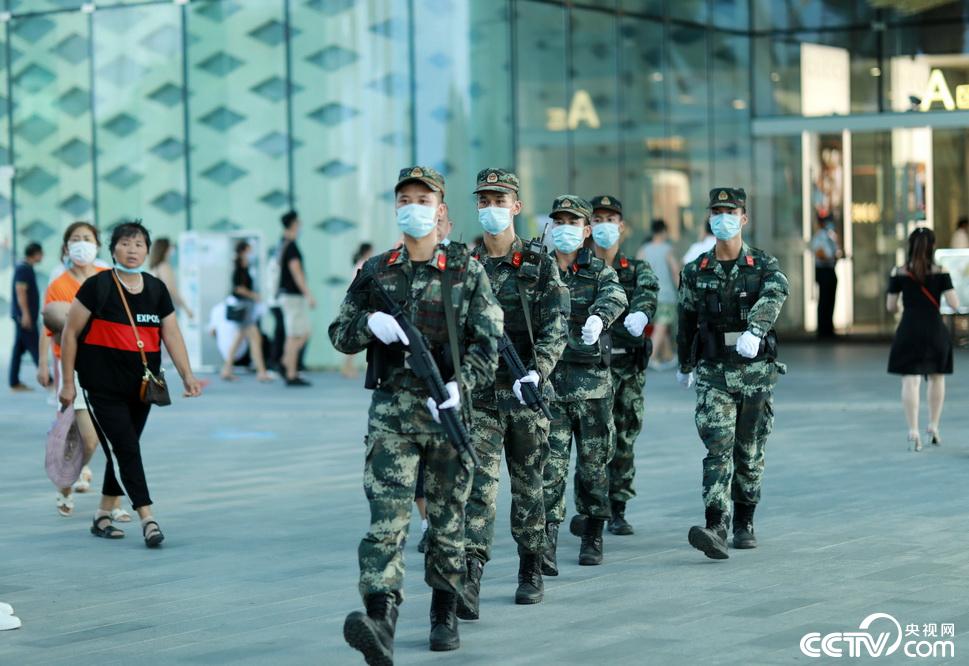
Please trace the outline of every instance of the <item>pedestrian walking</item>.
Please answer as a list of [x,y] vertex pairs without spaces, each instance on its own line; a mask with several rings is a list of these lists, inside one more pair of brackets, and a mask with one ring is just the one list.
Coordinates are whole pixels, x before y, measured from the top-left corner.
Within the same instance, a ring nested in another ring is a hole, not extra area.
[[[629,306],[615,321],[609,329],[612,345],[609,367],[614,396],[613,417],[615,429],[615,448],[608,467],[611,516],[607,528],[614,535],[631,535],[635,530],[625,517],[627,503],[636,495],[633,484],[635,476],[635,441],[642,430],[645,407],[646,370],[652,348],[651,340],[645,332],[649,322],[656,312],[659,287],[658,279],[648,262],[626,256],[619,250],[625,227],[621,202],[612,195],[600,195],[589,201],[593,209],[592,228],[595,255],[616,272]],[[578,537],[585,532],[584,516],[576,516],[570,524],[570,531]]]
[[677,293],[680,265],[673,252],[666,223],[658,218],[651,223],[651,238],[639,251],[636,258],[648,262],[657,277],[659,284],[658,304],[652,330],[653,356],[651,363],[656,370],[668,370],[676,365],[672,339],[673,326],[676,320]]
[[[121,495],[127,495],[139,517],[146,547],[160,547],[164,536],[154,515],[141,455],[141,437],[151,408],[143,384],[161,376],[161,343],[165,346],[182,380],[185,397],[195,397],[201,394],[201,385],[192,372],[171,299],[163,282],[142,270],[151,245],[150,233],[140,222],[125,222],[114,228],[109,246],[115,269],[99,273],[81,286],[71,307],[62,337],[62,375],[74,377],[75,369],[99,439],[107,459],[100,504],[90,530],[94,536],[111,539],[123,538],[124,532],[112,524],[111,510]],[[59,397],[62,405],[71,405],[77,398],[74,383],[66,381]]]
[[176,246],[166,237],[154,239],[148,262],[148,271],[163,282],[168,290],[176,310],[183,310],[190,319],[194,319],[195,315],[183,298],[178,288],[176,274],[172,263],[172,259],[176,251]]
[[733,504],[733,548],[756,548],[752,515],[760,500],[766,442],[773,425],[773,389],[779,375],[787,370],[776,361],[777,349],[774,325],[789,291],[788,281],[774,257],[743,242],[742,229],[748,221],[744,189],[723,187],[711,190],[708,209],[712,229],[717,239],[716,247],[684,268],[679,290],[678,381],[688,389],[696,380],[696,428],[708,454],[703,460],[702,495],[705,508],[705,525],[690,528],[689,543],[712,559],[728,559],[726,536],[732,500]]
[[518,547],[519,567],[515,604],[539,604],[545,596],[540,561],[546,547],[543,471],[548,457],[549,418],[527,407],[521,388],[527,383],[550,400],[550,376],[564,349],[567,337],[569,296],[550,255],[539,248],[531,248],[515,233],[514,218],[522,211],[518,177],[511,171],[490,167],[477,173],[475,193],[480,223],[484,231],[482,244],[471,252],[482,264],[504,316],[504,330],[528,374],[516,378],[506,360],[500,360],[496,375],[476,388],[472,396],[472,438],[481,463],[475,471],[466,513],[465,530],[468,576],[464,594],[458,603],[458,617],[467,620],[478,620],[481,579],[486,564],[491,558],[502,452],[504,452],[511,485],[511,533]]
[[261,382],[272,382],[272,377],[268,374],[263,355],[263,340],[258,324],[262,310],[259,293],[254,290],[254,281],[250,271],[250,266],[253,259],[253,250],[248,241],[241,240],[236,243],[233,265],[231,296],[235,302],[226,309],[231,313],[231,319],[238,327],[238,331],[226,355],[220,375],[225,380],[231,381],[236,379],[233,369],[237,351],[243,340],[247,340],[249,352],[257,371],[257,380]]
[[[463,414],[468,394],[492,381],[497,363],[497,348],[504,320],[482,265],[454,243],[453,251],[440,245],[435,229],[444,211],[445,178],[431,168],[415,166],[401,170],[395,188],[397,224],[404,237],[403,247],[379,254],[367,262],[350,288],[328,333],[335,348],[342,353],[358,353],[368,348],[370,386],[374,388],[364,452],[364,488],[370,504],[370,529],[359,545],[360,590],[366,609],[349,614],[343,627],[346,642],[363,653],[368,663],[392,663],[395,625],[403,594],[404,564],[402,546],[409,527],[420,460],[426,461],[425,486],[429,524],[424,566],[426,583],[432,588],[430,650],[441,651],[457,649],[460,644],[455,606],[467,572],[464,551],[464,509],[471,487],[471,471],[440,425],[442,411]],[[409,339],[395,318],[386,312],[375,285],[380,285],[399,306],[427,343],[450,397],[439,402],[429,397],[429,389],[405,362],[405,352],[419,341]]]
[[28,353],[39,369],[39,333],[40,299],[34,267],[43,260],[43,250],[39,243],[31,243],[26,246],[23,260],[18,262],[14,270],[11,299],[11,314],[14,324],[14,343],[9,366],[9,386],[13,392],[23,392],[33,390],[20,381],[20,371],[23,354]]
[[[46,389],[53,381],[49,365],[49,357],[52,350],[56,365],[60,363],[61,355],[60,339],[67,317],[67,313],[81,286],[89,279],[106,268],[98,264],[97,256],[100,246],[99,231],[90,223],[79,221],[69,225],[64,232],[61,253],[61,263],[66,269],[50,282],[45,293],[43,314],[45,329],[39,340],[39,361],[37,373],[37,382]],[[55,498],[58,513],[64,517],[72,516],[75,506],[73,492],[84,493],[90,490],[93,474],[88,464],[98,447],[98,438],[86,404],[81,393],[76,373],[67,377],[58,371],[56,389],[59,394],[66,383],[74,384],[76,397],[74,401],[75,421],[84,444],[83,466],[79,478],[73,487],[60,488]],[[130,522],[131,515],[116,501],[112,507],[113,519],[119,522]]]
[[301,227],[301,221],[296,211],[291,210],[282,216],[283,240],[279,258],[280,273],[279,290],[279,302],[283,317],[286,338],[282,361],[287,386],[300,387],[311,386],[310,382],[299,376],[299,363],[300,353],[308,341],[311,331],[309,310],[315,308],[316,302],[307,280],[303,258],[297,243]]
[[908,428],[908,439],[911,450],[922,451],[919,423],[920,384],[923,376],[927,378],[928,424],[926,433],[932,445],[941,445],[939,426],[945,397],[945,376],[953,373],[953,354],[951,338],[939,310],[942,299],[954,310],[960,307],[950,274],[934,263],[935,235],[931,229],[919,226],[909,235],[906,265],[894,269],[889,279],[887,302],[888,312],[898,313],[900,303],[905,306],[893,339],[888,364],[888,373],[902,375],[902,401]]
[[549,437],[549,458],[544,470],[544,498],[548,544],[541,567],[543,575],[558,576],[557,541],[559,526],[565,516],[565,494],[573,437],[575,441],[576,463],[574,489],[576,512],[586,518],[578,560],[580,565],[600,565],[603,559],[602,530],[610,516],[608,464],[614,453],[613,387],[609,369],[611,342],[608,331],[627,308],[628,303],[615,271],[582,245],[591,235],[592,208],[588,202],[574,195],[562,195],[554,200],[551,211],[554,257],[560,276],[570,295],[570,312],[566,347],[551,376],[555,397],[550,406],[552,416]]

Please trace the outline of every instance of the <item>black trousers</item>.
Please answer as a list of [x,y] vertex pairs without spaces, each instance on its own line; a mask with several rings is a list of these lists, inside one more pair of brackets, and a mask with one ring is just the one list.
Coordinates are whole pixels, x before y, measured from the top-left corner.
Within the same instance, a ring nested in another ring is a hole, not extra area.
[[14,320],[15,330],[15,337],[9,369],[9,385],[12,387],[20,383],[20,370],[22,357],[25,352],[30,354],[36,366],[39,362],[39,332],[36,326],[29,329],[25,329],[21,326],[19,321]]
[[830,338],[835,336],[833,318],[838,280],[836,275],[835,268],[823,266],[815,266],[815,275],[819,290],[819,297],[817,311],[818,326],[817,331],[819,338]]
[[135,510],[152,504],[147,485],[140,449],[140,440],[151,406],[142,403],[134,393],[128,398],[115,395],[85,392],[85,396],[92,419],[107,460],[101,494],[111,497],[127,495]]

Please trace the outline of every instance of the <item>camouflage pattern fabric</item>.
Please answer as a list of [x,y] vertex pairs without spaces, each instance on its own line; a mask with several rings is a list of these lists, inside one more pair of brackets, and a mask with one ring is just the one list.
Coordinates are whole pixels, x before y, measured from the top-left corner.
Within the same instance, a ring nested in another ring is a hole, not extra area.
[[614,447],[613,396],[610,370],[602,363],[599,345],[584,345],[581,336],[581,329],[589,315],[596,314],[603,320],[604,330],[609,328],[626,309],[627,299],[614,270],[595,257],[586,265],[575,264],[559,274],[571,293],[571,311],[567,349],[551,377],[557,400],[550,405],[553,417],[549,436],[549,458],[544,475],[546,521],[560,523],[565,515],[564,495],[573,435],[576,445],[575,501],[578,513],[587,516],[608,519],[611,514],[608,498],[609,487],[607,466],[612,457]]
[[[703,499],[706,506],[728,512],[730,500],[751,504],[759,502],[764,463],[764,449],[773,425],[772,391],[778,376],[786,371],[784,365],[768,358],[744,359],[731,347],[717,359],[693,359],[694,339],[706,315],[703,303],[704,294],[718,293],[723,313],[716,323],[725,331],[749,331],[762,338],[771,331],[789,292],[788,281],[773,256],[744,244],[737,262],[727,272],[716,259],[714,249],[683,268],[679,293],[679,312],[678,353],[681,372],[695,369],[697,398],[695,417],[698,433],[708,451],[703,463]],[[752,274],[759,291],[745,318],[742,311],[742,295],[748,287]],[[713,190],[711,197],[721,201],[740,201],[742,190]]]
[[[646,376],[645,366],[651,352],[651,341],[644,335],[635,339],[624,326],[623,321],[627,314],[633,312],[644,312],[651,322],[656,312],[659,288],[658,279],[648,262],[626,257],[620,253],[613,264],[630,306],[616,321],[610,329],[612,337],[614,352],[610,368],[614,397],[614,415],[616,435],[615,453],[609,464],[610,500],[625,503],[636,495],[633,485],[635,475],[634,444],[642,429],[645,408],[644,391]],[[627,353],[614,353],[620,348]],[[636,353],[643,355],[642,359],[637,358]]]
[[607,465],[613,456],[615,430],[613,424],[611,387],[607,386],[605,397],[578,401],[556,401],[551,407],[553,417],[549,437],[549,458],[544,470],[545,493],[544,497],[546,522],[561,523],[565,517],[565,493],[573,433],[575,437],[576,465],[574,488],[576,509],[579,514],[594,518],[609,519],[611,514]]
[[609,500],[617,502],[626,502],[636,495],[633,485],[635,475],[634,452],[634,444],[642,429],[644,412],[644,391],[646,374],[631,355],[617,355],[612,358],[610,369],[614,396],[613,414],[616,442],[613,456],[608,465],[609,483]]
[[543,473],[548,457],[548,419],[521,405],[510,391],[502,391],[497,409],[475,402],[473,413],[473,439],[481,464],[474,472],[472,486],[466,509],[465,545],[466,553],[484,562],[489,561],[493,539],[502,450],[504,450],[511,486],[511,532],[516,543],[529,553],[543,553],[546,547]]
[[[511,531],[516,542],[527,552],[540,553],[545,549],[543,470],[547,456],[548,421],[544,416],[521,405],[511,390],[514,380],[502,361],[493,383],[479,388],[473,394],[472,436],[481,464],[475,471],[466,511],[466,548],[468,553],[487,563],[494,535],[495,504],[498,491],[501,453],[504,448],[511,484]],[[544,253],[536,266],[524,265],[522,255],[524,244],[517,236],[505,258],[490,258],[483,246],[476,248],[472,255],[480,257],[504,314],[504,327],[526,367],[537,371],[543,379],[550,375],[566,344],[569,304],[568,291],[562,283],[551,257]],[[479,183],[506,180],[515,175],[498,170],[487,170],[479,174]],[[532,348],[522,307],[519,284],[529,305],[535,344]],[[544,379],[541,383],[546,401],[552,398],[550,382]]]
[[[400,364],[390,369],[379,388],[373,392],[369,415],[364,484],[371,511],[370,528],[359,547],[361,595],[392,591],[402,598],[403,560],[399,549],[407,534],[420,458],[426,462],[425,481],[429,526],[424,579],[437,590],[460,591],[466,567],[464,557],[464,506],[470,490],[471,477],[439,424],[433,421],[425,405],[428,393],[425,385],[404,365],[402,355]],[[405,313],[443,357],[446,333],[442,337],[444,272],[461,257],[439,246],[428,263],[411,264],[406,248],[387,252],[367,261],[352,284],[328,333],[338,351],[351,354],[361,352],[370,344],[382,345],[367,328],[367,315],[378,309],[367,279],[377,279],[395,297],[405,301]],[[458,332],[463,338],[464,355],[460,360],[464,393],[492,381],[497,363],[497,343],[503,327],[503,316],[482,266],[468,257],[452,288]]]

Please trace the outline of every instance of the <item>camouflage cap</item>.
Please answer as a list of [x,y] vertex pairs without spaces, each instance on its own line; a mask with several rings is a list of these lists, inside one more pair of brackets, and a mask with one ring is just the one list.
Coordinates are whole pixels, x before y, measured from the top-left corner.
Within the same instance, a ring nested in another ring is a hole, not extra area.
[[590,200],[590,204],[593,211],[600,209],[612,211],[622,216],[622,203],[615,197],[607,195],[601,195],[595,197]]
[[485,191],[504,192],[513,192],[517,194],[519,190],[519,179],[513,172],[498,168],[487,168],[480,171],[477,175],[477,182],[474,194]]
[[710,199],[708,208],[722,207],[731,208],[745,208],[747,195],[743,188],[718,187],[711,190],[709,195]]
[[571,194],[562,195],[554,200],[550,216],[560,212],[571,213],[590,221],[592,213],[592,208],[588,202],[582,198]]
[[439,192],[443,195],[445,190],[445,181],[443,176],[431,167],[413,166],[401,170],[398,177],[398,181],[395,187],[395,192],[404,184],[417,181],[423,183],[429,187],[432,191]]

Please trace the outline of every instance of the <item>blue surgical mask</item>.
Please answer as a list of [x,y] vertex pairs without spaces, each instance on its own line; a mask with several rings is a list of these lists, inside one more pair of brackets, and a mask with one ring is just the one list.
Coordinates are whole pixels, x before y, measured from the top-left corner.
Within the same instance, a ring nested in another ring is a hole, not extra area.
[[564,254],[568,254],[577,250],[582,244],[584,240],[584,227],[578,226],[557,224],[553,229],[552,235],[555,248],[560,252]]
[[731,239],[738,235],[741,230],[741,216],[732,214],[723,213],[711,216],[710,223],[713,233],[717,239],[724,241]]
[[114,268],[118,271],[129,274],[139,274],[144,272],[144,263],[136,268],[129,268],[124,266],[120,264],[115,261]]
[[397,209],[397,223],[402,233],[416,239],[424,238],[436,228],[437,207],[417,204],[409,204]]
[[493,206],[484,208],[478,210],[479,216],[479,221],[485,231],[492,235],[498,235],[508,228],[511,223],[511,217],[510,210],[506,208]]
[[595,243],[600,247],[604,249],[611,248],[619,240],[620,234],[619,223],[602,222],[592,226],[592,236]]

